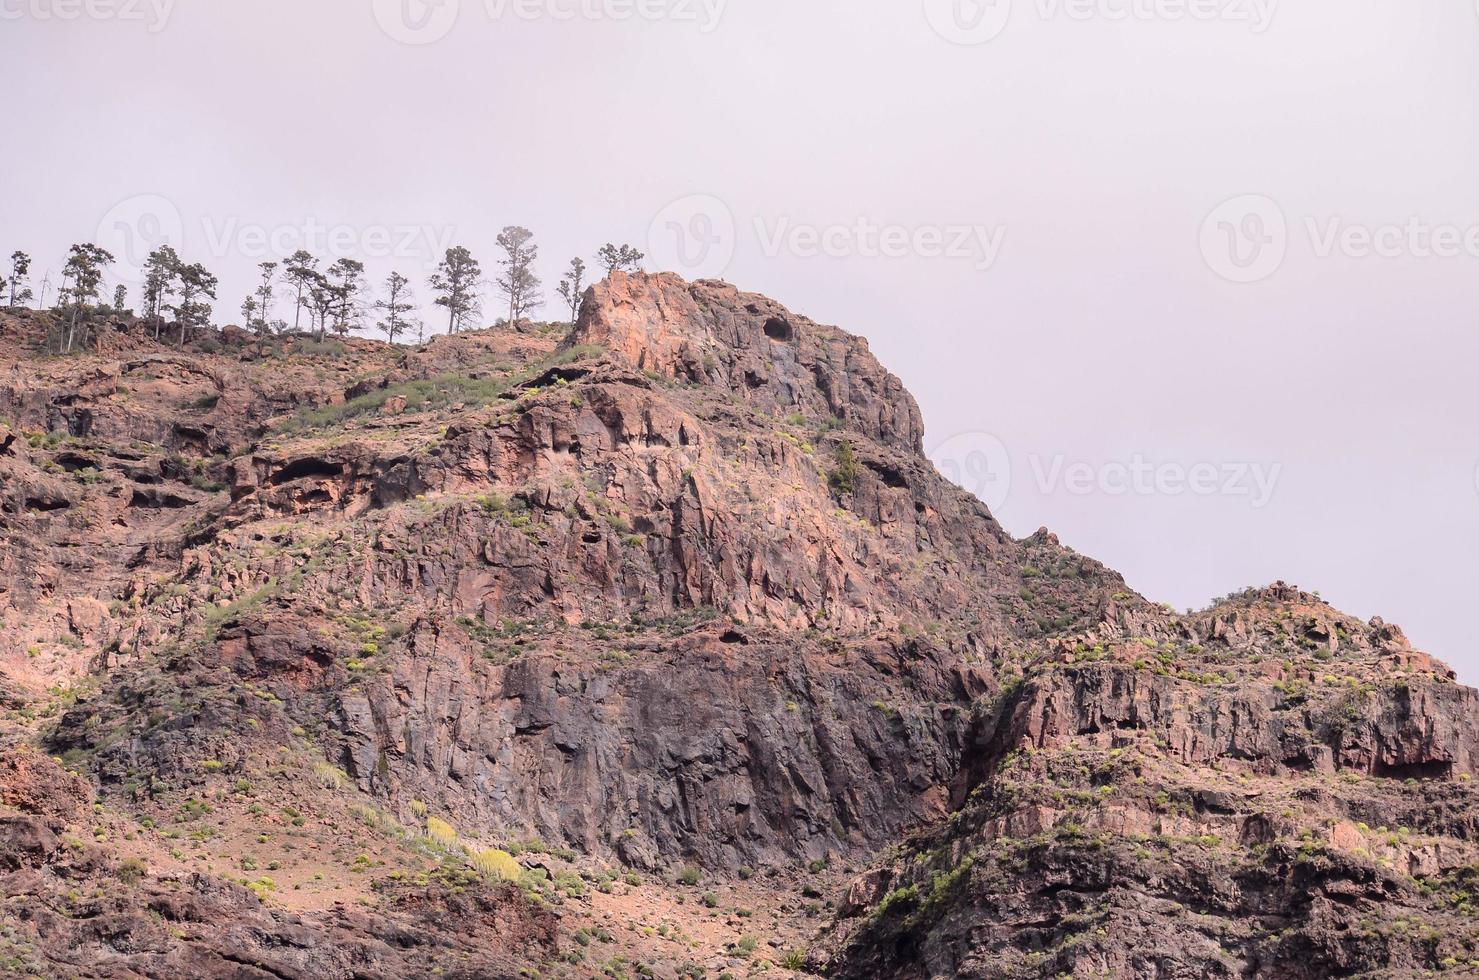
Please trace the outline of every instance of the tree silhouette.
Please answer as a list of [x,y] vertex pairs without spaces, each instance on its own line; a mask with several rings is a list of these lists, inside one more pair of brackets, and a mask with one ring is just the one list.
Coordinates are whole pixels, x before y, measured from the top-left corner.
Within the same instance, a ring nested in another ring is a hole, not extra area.
[[429,285],[438,294],[434,304],[446,308],[449,314],[448,335],[464,328],[471,318],[479,314],[481,309],[477,291],[482,275],[480,265],[467,248],[457,246],[448,249],[436,272],[429,279]]
[[638,271],[644,257],[644,253],[627,244],[617,245],[608,243],[598,251],[598,259],[608,276],[615,271]]
[[305,302],[305,295],[317,282],[317,270],[318,260],[306,250],[298,250],[283,262],[283,274],[285,279],[295,290],[295,308],[294,331],[299,331],[301,323],[301,311],[310,305]]
[[398,273],[393,271],[386,281],[387,298],[376,301],[374,305],[376,309],[384,312],[385,318],[377,324],[378,328],[386,334],[390,343],[394,344],[397,338],[408,326],[407,314],[415,308],[410,295],[409,281]]
[[584,281],[586,266],[581,258],[577,257],[571,260],[569,267],[557,286],[557,291],[564,301],[570,312],[572,326],[577,320],[585,286]]
[[543,298],[537,294],[542,281],[533,271],[532,266],[538,255],[538,246],[534,244],[532,231],[519,226],[507,226],[495,240],[504,253],[504,258],[498,262],[504,271],[497,277],[496,283],[501,293],[508,299],[509,307],[508,323],[515,328],[528,312],[543,304]]
[[85,308],[89,303],[97,301],[104,269],[114,261],[113,254],[91,243],[72,245],[63,273],[64,283],[68,284],[64,291],[66,299],[63,305],[71,304],[71,316],[65,334],[64,351],[71,352],[77,338],[80,319]]
[[28,254],[18,250],[11,254],[12,268],[8,278],[9,294],[9,307],[14,308],[31,300],[33,296],[32,292],[27,283],[31,260]]

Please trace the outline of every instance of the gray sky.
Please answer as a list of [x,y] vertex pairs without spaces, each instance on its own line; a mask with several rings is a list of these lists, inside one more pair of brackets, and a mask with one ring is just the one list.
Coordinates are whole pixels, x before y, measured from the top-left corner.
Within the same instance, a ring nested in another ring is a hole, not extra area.
[[1381,615],[1478,682],[1471,557],[1479,544],[1475,302],[1479,285],[1479,4],[1466,0],[578,0],[251,0],[0,0],[0,76],[8,101],[0,249],[31,251],[38,281],[74,241],[98,240],[119,252],[121,272],[162,235],[221,276],[218,320],[234,320],[256,265],[278,247],[363,258],[377,281],[395,267],[419,284],[446,244],[466,244],[490,267],[498,228],[518,222],[537,232],[550,292],[567,257],[627,239],[650,251],[649,267],[720,276],[863,335],[922,402],[936,459],[989,502],[1017,535],[1047,524],[1067,543],[1116,567],[1143,592],[1183,608],[1242,587],[1285,577],[1362,616]]

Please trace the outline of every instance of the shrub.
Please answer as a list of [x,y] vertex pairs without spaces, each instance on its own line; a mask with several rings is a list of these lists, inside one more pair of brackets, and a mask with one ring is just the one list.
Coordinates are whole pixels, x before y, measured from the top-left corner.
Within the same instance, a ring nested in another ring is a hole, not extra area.
[[130,857],[121,862],[117,874],[119,881],[127,885],[132,885],[139,881],[147,872],[147,864],[139,857]]
[[838,444],[835,455],[835,464],[828,476],[828,483],[833,492],[840,496],[846,496],[855,493],[860,471],[853,449],[850,442],[844,441]]
[[489,849],[472,856],[472,865],[485,876],[498,881],[517,881],[522,874],[523,869],[519,862],[507,851],[496,849]]
[[681,884],[692,886],[698,884],[702,877],[702,873],[699,869],[692,867],[686,867],[679,874],[678,879]]
[[457,841],[457,832],[449,823],[436,817],[429,817],[426,822],[426,829],[427,837],[444,848],[449,848],[455,845]]
[[348,780],[348,776],[340,769],[326,762],[319,762],[314,765],[314,775],[326,789],[340,789]]

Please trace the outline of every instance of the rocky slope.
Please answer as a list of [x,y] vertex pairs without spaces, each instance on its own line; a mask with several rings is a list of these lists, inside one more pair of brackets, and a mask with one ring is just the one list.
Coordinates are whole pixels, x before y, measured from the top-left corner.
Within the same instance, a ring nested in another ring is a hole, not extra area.
[[0,935],[10,968],[48,976],[708,975],[797,970],[844,976],[1337,976],[1479,966],[1471,917],[1479,703],[1391,625],[1359,622],[1286,585],[1242,594],[1195,615],[1175,616],[1045,532],[1018,542],[924,459],[919,408],[859,339],[721,283],[619,273],[591,289],[574,330],[463,333],[412,350],[363,341],[257,343],[230,328],[179,351],[129,320],[107,326],[95,351],[60,359],[37,352],[45,314],[0,318],[0,693],[6,748],[0,886],[13,918]]

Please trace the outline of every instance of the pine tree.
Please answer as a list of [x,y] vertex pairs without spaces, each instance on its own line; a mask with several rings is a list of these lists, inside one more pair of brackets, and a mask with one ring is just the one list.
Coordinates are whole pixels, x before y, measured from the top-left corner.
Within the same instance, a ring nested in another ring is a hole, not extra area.
[[305,250],[299,250],[283,262],[283,274],[285,281],[295,289],[295,308],[294,331],[299,331],[301,323],[301,312],[306,307],[311,308],[310,304],[305,302],[305,295],[317,282],[318,275],[317,270],[318,260]]
[[322,342],[325,337],[329,322],[337,306],[337,298],[334,287],[326,275],[314,271],[304,304],[309,309],[315,340]]
[[409,281],[397,272],[392,272],[386,282],[387,298],[376,301],[374,305],[376,309],[384,312],[385,318],[377,324],[378,328],[386,334],[390,343],[394,344],[397,338],[408,326],[407,314],[414,309],[409,288]]
[[638,271],[641,261],[645,257],[644,253],[627,244],[617,245],[608,242],[598,253],[598,259],[608,275],[615,271]]
[[179,346],[184,347],[188,330],[203,328],[209,325],[213,309],[211,305],[204,302],[204,298],[215,299],[218,282],[215,276],[210,273],[199,263],[178,265],[175,276],[179,301],[168,307],[174,314],[179,328]]
[[80,319],[85,308],[90,302],[96,302],[104,268],[115,260],[111,253],[91,243],[72,246],[64,271],[64,281],[68,284],[66,290],[66,302],[71,305],[71,316],[65,334],[64,351],[71,352],[78,336]]
[[448,249],[436,272],[429,279],[429,285],[438,295],[435,300],[435,305],[445,307],[449,312],[448,330],[449,334],[465,328],[470,320],[482,311],[477,293],[482,273],[478,262],[465,247],[457,246]]
[[578,257],[572,259],[568,270],[558,283],[557,291],[569,309],[572,326],[577,321],[583,297],[586,266],[582,259]]
[[144,269],[143,300],[144,317],[154,325],[154,337],[158,341],[163,323],[163,313],[168,298],[174,295],[174,282],[181,263],[177,254],[172,247],[165,245],[152,251],[146,260]]
[[27,283],[31,259],[26,253],[18,250],[11,254],[12,268],[8,278],[9,294],[9,305],[12,309],[24,304],[32,299],[33,294]]
[[253,295],[260,326],[259,335],[264,335],[269,332],[269,325],[275,292],[273,284],[275,274],[280,265],[276,262],[261,262],[258,267],[261,273],[261,280]]
[[352,259],[344,258],[335,262],[328,270],[327,277],[333,300],[333,327],[340,336],[347,335],[358,322],[361,314],[360,302],[363,291],[363,281],[364,267],[362,263]]
[[543,304],[543,298],[537,293],[542,283],[531,267],[538,256],[538,246],[533,243],[533,234],[528,229],[517,226],[507,226],[495,240],[504,253],[504,258],[498,262],[504,271],[496,278],[496,284],[509,303],[508,324],[516,329],[528,312]]

